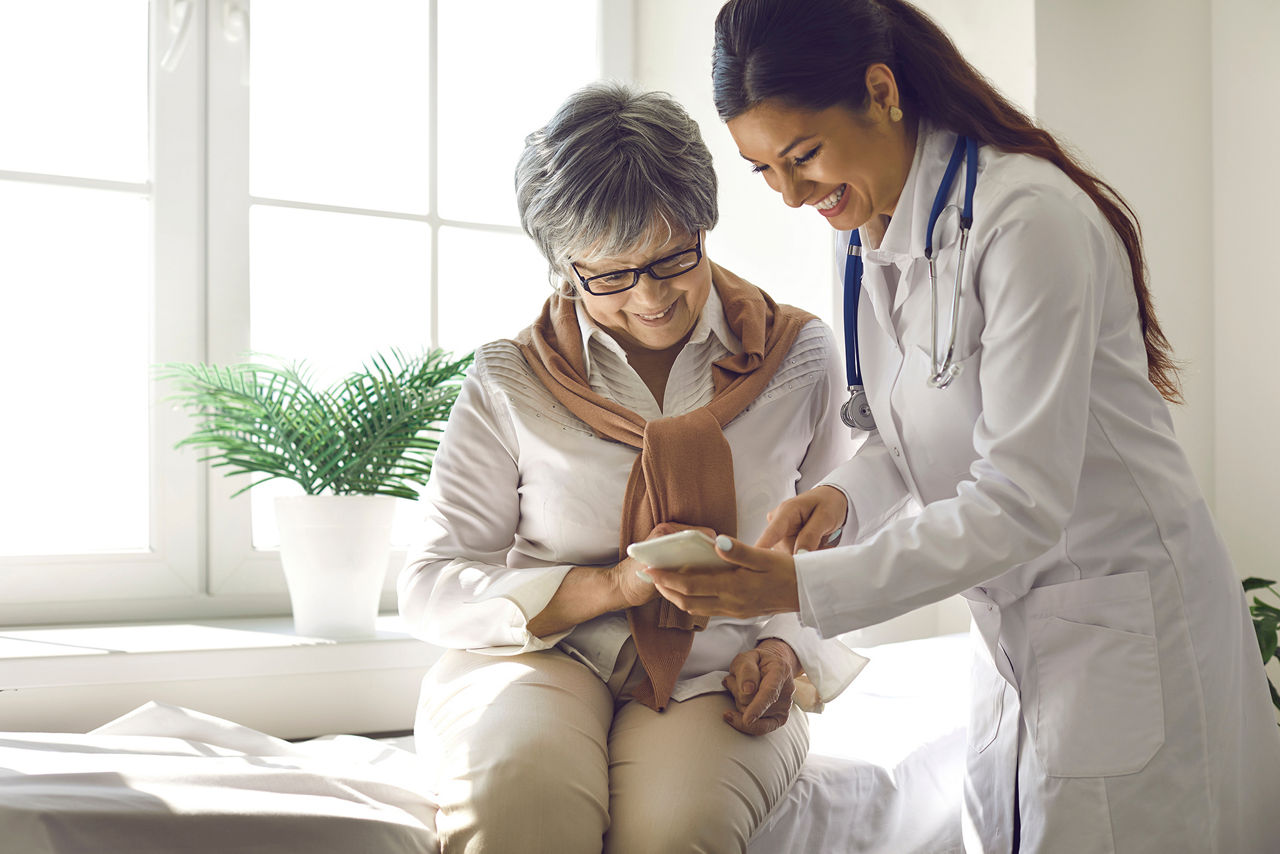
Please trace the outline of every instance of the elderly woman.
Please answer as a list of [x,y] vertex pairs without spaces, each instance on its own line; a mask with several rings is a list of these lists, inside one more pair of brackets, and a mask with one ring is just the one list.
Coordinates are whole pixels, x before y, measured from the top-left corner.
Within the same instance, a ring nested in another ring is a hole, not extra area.
[[821,703],[843,690],[863,661],[837,642],[822,640],[792,613],[761,618],[696,620],[663,600],[625,552],[626,544],[690,527],[752,539],[764,529],[767,509],[813,485],[852,450],[836,415],[844,385],[833,336],[823,323],[770,297],[707,258],[706,234],[717,221],[716,178],[695,122],[669,97],[598,83],[573,95],[546,126],[529,137],[515,177],[522,224],[547,259],[555,291],[534,323],[515,338],[481,346],[449,421],[428,487],[425,531],[400,579],[400,610],[418,637],[449,649],[425,678],[415,730],[419,749],[437,775],[443,852],[739,852],[797,775],[808,746],[804,714],[789,714],[795,677],[805,674]]

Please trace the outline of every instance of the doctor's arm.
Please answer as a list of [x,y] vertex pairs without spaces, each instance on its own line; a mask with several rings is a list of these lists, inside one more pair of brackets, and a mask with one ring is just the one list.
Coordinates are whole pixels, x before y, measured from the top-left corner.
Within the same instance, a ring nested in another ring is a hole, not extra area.
[[[769,524],[755,542],[761,548],[780,548],[788,552],[812,551],[838,543],[849,544],[865,537],[897,514],[909,501],[908,490],[878,431],[860,431],[854,431],[856,446],[853,455],[826,470],[813,487],[782,503],[768,514]],[[840,421],[838,409],[828,417],[846,436],[851,430]]]
[[974,269],[982,270],[978,286],[986,319],[976,393],[981,394],[981,418],[970,428],[978,457],[954,497],[929,503],[916,517],[893,520],[857,545],[791,556],[735,545],[725,556],[745,567],[713,576],[674,580],[661,591],[693,613],[768,612],[803,600],[802,617],[827,637],[877,623],[975,586],[1043,553],[1059,540],[1074,507],[1089,416],[1090,378],[1101,318],[1113,236],[1081,209],[1088,202],[1062,195],[1023,195],[999,210],[987,208],[987,244]]
[[[985,204],[981,231],[975,218],[975,288],[984,316],[976,383],[937,392],[978,394],[980,413],[975,423],[953,426],[967,432],[977,456],[952,497],[932,501],[914,517],[894,520],[855,547],[796,556],[796,572],[806,605],[804,620],[828,636],[874,624],[981,584],[1044,553],[1060,540],[1075,505],[1089,421],[1092,372],[1107,295],[1106,283],[1118,263],[1114,236],[1084,193],[1040,188],[1007,192]],[[931,412],[902,412],[901,418],[929,418]],[[930,451],[947,454],[945,446]]]

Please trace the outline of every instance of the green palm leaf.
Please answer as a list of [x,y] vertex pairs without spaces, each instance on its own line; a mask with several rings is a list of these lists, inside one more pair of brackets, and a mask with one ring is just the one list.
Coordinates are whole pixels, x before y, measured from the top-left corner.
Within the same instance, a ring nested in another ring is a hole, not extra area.
[[[1257,640],[1264,665],[1273,658],[1280,658],[1280,609],[1255,595],[1249,608]],[[1267,590],[1274,598],[1280,599],[1280,592],[1276,587],[1276,582],[1270,579],[1251,577],[1243,580],[1242,585],[1245,591]],[[1280,693],[1268,677],[1268,682],[1273,703],[1280,710]]]
[[177,404],[197,417],[197,428],[177,445],[199,448],[214,468],[225,468],[227,474],[261,474],[235,495],[269,479],[282,478],[297,482],[307,494],[382,494],[413,499],[430,474],[433,455],[472,355],[456,359],[439,349],[410,357],[394,349],[389,356],[378,354],[356,372],[325,389],[317,390],[301,364],[258,362],[223,367],[198,363],[174,363],[161,366],[159,376],[173,384]]

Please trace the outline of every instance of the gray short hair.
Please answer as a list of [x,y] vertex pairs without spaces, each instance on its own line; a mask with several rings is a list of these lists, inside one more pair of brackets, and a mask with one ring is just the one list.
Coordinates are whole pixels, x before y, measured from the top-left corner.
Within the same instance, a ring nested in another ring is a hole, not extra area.
[[664,92],[639,92],[620,83],[600,82],[588,85],[569,97],[545,126],[529,135],[515,172],[515,186],[521,224],[548,261],[551,284],[573,294],[577,281],[570,267],[571,261],[588,261],[624,254],[652,241],[655,224],[663,221],[670,232],[683,229],[690,233],[713,228],[718,218],[717,181],[711,157],[696,123],[678,103]]

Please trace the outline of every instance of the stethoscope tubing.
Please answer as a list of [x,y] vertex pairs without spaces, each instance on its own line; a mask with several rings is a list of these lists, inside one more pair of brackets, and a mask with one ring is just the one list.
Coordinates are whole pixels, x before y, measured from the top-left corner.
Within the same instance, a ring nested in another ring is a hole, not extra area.
[[[945,389],[959,373],[959,366],[954,363],[962,285],[962,275],[973,218],[973,199],[976,187],[978,160],[976,140],[962,135],[957,140],[932,205],[927,226],[925,253],[929,270],[931,305],[931,374],[925,379],[932,388]],[[866,397],[862,378],[858,342],[857,322],[863,272],[862,247],[858,228],[850,233],[845,269],[843,317],[846,358],[846,375],[851,399],[842,407],[841,417],[847,426],[868,430],[875,429],[875,422]],[[936,259],[933,252],[933,237],[937,221],[947,207],[947,198],[961,163],[966,160],[965,190],[960,215],[960,241],[951,306],[947,347],[940,360],[937,347],[938,305]]]

